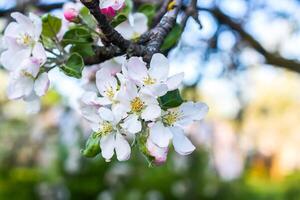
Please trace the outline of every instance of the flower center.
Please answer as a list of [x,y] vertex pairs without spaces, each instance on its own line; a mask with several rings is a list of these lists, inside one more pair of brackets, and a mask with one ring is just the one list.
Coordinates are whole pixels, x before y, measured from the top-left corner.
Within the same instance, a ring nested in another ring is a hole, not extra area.
[[29,78],[34,79],[34,76],[30,73],[24,70],[21,71],[22,75],[23,75]]
[[104,122],[102,125],[102,127],[101,131],[102,135],[106,135],[112,132],[113,130],[113,125],[112,124],[108,122]]
[[179,113],[175,111],[172,111],[162,117],[162,120],[165,125],[170,126],[174,125],[174,124],[179,118]]
[[144,102],[138,97],[134,98],[131,102],[131,111],[136,113],[141,111],[142,110],[144,106]]
[[23,45],[28,46],[32,44],[33,43],[33,39],[32,38],[29,34],[25,33],[26,34],[22,34],[17,40],[17,43]]
[[156,79],[151,78],[149,75],[143,79],[143,83],[146,85],[151,85],[156,83]]
[[108,98],[112,100],[114,96],[115,95],[112,87],[110,87],[105,91],[105,95],[106,94]]

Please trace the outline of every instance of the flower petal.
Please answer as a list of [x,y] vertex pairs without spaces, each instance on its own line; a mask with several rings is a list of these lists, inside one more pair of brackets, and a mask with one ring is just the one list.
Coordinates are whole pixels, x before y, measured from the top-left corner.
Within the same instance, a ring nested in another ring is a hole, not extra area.
[[98,112],[101,118],[106,121],[113,122],[114,120],[114,116],[113,112],[109,109],[104,107],[100,107],[102,108],[99,108]]
[[143,111],[141,115],[141,118],[145,120],[146,121],[152,121],[159,117],[161,114],[161,109],[159,105],[153,104],[151,104],[147,106]]
[[131,57],[128,61],[126,65],[127,67],[128,72],[128,76],[133,80],[137,81],[142,82],[142,81],[146,76],[147,78],[147,69],[146,64],[137,57]]
[[184,73],[183,72],[172,76],[167,79],[167,84],[169,92],[170,91],[177,89],[182,82],[184,77]]
[[158,84],[148,85],[144,87],[141,89],[141,93],[143,93],[154,97],[158,97],[162,96],[166,94],[168,90],[168,88],[167,84],[161,83]]
[[49,75],[45,72],[41,74],[40,74],[38,78],[35,80],[34,87],[35,93],[39,96],[44,96],[47,91],[49,87],[50,82],[48,76]]
[[121,134],[117,133],[116,136],[115,145],[115,149],[118,161],[125,161],[129,159],[130,158],[131,150],[130,146],[128,142]]
[[172,138],[172,135],[169,129],[165,127],[164,126],[161,122],[157,122],[151,127],[150,128],[150,133],[149,137],[154,143],[160,147],[168,147],[170,139]]
[[180,112],[183,113],[181,117],[181,120],[176,123],[180,124],[181,126],[185,126],[192,122],[196,120],[201,120],[204,118],[208,111],[208,106],[204,103],[184,102],[186,103],[181,104],[179,108]]
[[103,157],[106,161],[110,161],[110,160],[114,154],[115,142],[115,134],[111,134],[104,136],[100,139],[100,143],[101,153]]
[[28,58],[29,58],[30,54],[30,49],[24,49],[16,52],[11,50],[4,51],[1,55],[1,57],[0,59],[1,63],[4,67],[5,68],[10,71],[14,71],[15,70],[21,66],[22,62]]
[[32,55],[36,60],[37,58],[37,62],[41,65],[42,65],[46,62],[47,58],[47,56],[44,48],[42,44],[38,42],[37,42],[32,51]]
[[155,164],[160,165],[166,162],[168,151],[168,147],[162,148],[153,143],[148,137],[146,145],[148,151],[150,155],[154,157],[155,160],[154,161]]
[[125,39],[129,40],[132,39],[134,35],[134,31],[128,20],[127,20],[123,22],[118,25],[115,29],[118,33],[119,32]]
[[170,128],[173,135],[173,144],[175,151],[181,155],[187,155],[191,153],[195,150],[195,147],[191,142],[185,135],[182,129],[178,127],[172,127]]
[[7,92],[8,98],[11,99],[17,99],[30,95],[33,89],[34,82],[32,78],[27,77],[12,73],[10,78],[8,87]]
[[140,132],[142,128],[141,122],[138,120],[138,116],[133,114],[129,115],[124,121],[125,122],[121,124],[121,127],[130,133],[134,134]]
[[169,70],[169,62],[167,58],[162,54],[161,53],[157,53],[153,55],[150,64],[149,73],[151,77],[151,78],[155,78],[157,80],[166,80],[168,76]]
[[133,15],[134,23],[133,27],[134,31],[135,32],[139,34],[140,35],[144,33],[148,30],[148,20],[145,14],[141,13],[134,13]]

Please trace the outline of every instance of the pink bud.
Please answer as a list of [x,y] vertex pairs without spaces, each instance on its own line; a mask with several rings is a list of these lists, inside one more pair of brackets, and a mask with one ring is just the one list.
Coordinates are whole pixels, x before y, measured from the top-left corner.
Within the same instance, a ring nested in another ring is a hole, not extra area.
[[69,21],[70,22],[75,22],[78,17],[79,14],[78,11],[72,8],[70,8],[64,11],[64,15],[65,19]]
[[150,155],[154,157],[154,163],[157,165],[161,165],[165,163],[167,159],[168,149],[168,147],[162,148],[153,143],[150,139],[148,139],[146,145],[148,151]]
[[105,15],[109,18],[113,18],[116,14],[116,11],[111,7],[106,7],[108,8],[103,8],[101,9],[101,13]]

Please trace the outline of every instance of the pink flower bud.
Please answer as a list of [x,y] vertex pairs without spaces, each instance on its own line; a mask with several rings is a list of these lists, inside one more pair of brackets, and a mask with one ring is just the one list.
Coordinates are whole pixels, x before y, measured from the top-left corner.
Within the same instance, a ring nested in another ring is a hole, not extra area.
[[108,8],[103,8],[101,9],[101,13],[105,15],[109,18],[113,18],[116,14],[116,11],[111,7],[106,7]]
[[65,19],[69,21],[70,22],[74,22],[78,19],[78,15],[79,15],[78,11],[72,8],[70,8],[64,11],[64,15]]
[[150,139],[148,139],[146,145],[148,151],[151,156],[154,157],[154,163],[157,165],[161,165],[165,163],[167,159],[168,149],[168,147],[162,148],[153,143]]

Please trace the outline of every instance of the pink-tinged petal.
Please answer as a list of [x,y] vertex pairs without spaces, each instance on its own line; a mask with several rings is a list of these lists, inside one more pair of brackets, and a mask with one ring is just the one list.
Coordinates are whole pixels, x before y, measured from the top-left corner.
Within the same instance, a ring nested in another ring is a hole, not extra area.
[[40,74],[36,80],[35,81],[34,86],[34,90],[36,94],[36,95],[41,96],[45,95],[48,90],[50,82],[48,76],[49,75],[45,72],[41,74]]
[[21,66],[24,61],[25,60],[29,58],[30,54],[30,49],[22,49],[24,50],[17,51],[17,52],[9,50],[6,51],[1,54],[1,58],[0,59],[1,63],[4,67],[5,68],[10,71],[14,71]]
[[71,8],[64,10],[63,14],[65,19],[70,22],[73,22],[77,20],[79,13],[76,9],[72,8]]
[[114,154],[115,142],[115,135],[113,134],[109,134],[105,136],[104,136],[100,139],[100,143],[101,153],[103,157],[104,159],[105,157],[105,160],[109,162]]
[[131,57],[128,61],[126,65],[128,72],[128,76],[133,80],[140,81],[141,83],[146,76],[147,78],[147,70],[146,63],[143,62],[140,58],[136,57]]
[[161,165],[166,162],[167,158],[168,151],[168,147],[162,148],[153,143],[150,139],[148,139],[146,145],[148,151],[151,156],[154,157],[154,163],[157,165]]
[[37,42],[34,47],[32,51],[32,55],[34,59],[35,57],[36,61],[37,62],[39,63],[39,65],[43,65],[46,61],[47,60],[47,56],[44,48],[42,44],[38,42]]
[[157,80],[166,80],[168,76],[169,70],[169,62],[167,58],[162,54],[161,53],[157,53],[153,55],[150,64],[149,73],[151,77],[156,79]]
[[99,108],[98,112],[101,118],[106,121],[113,122],[114,120],[114,116],[113,112],[109,109],[104,107],[100,107],[102,108]]
[[130,158],[131,150],[130,146],[128,142],[121,134],[117,133],[116,135],[115,144],[115,149],[118,161],[125,161],[129,159]]
[[22,73],[26,72],[26,73],[35,78],[38,74],[40,69],[40,65],[36,59],[31,57],[26,59],[21,63],[21,65],[18,69],[19,72]]
[[184,77],[184,73],[181,73],[174,75],[168,78],[167,81],[168,90],[171,91],[177,89],[178,89],[178,88],[182,82]]
[[21,76],[13,73],[10,78],[8,86],[7,93],[9,99],[18,99],[30,95],[33,89],[34,81],[34,80],[30,78],[25,76]]
[[187,155],[192,153],[195,149],[195,147],[191,142],[185,135],[183,130],[181,128],[177,127],[172,127],[170,128],[173,135],[173,144],[175,151],[181,155]]
[[10,37],[15,39],[15,38],[17,35],[20,29],[19,28],[18,23],[14,22],[10,22],[12,23],[9,23],[5,30],[4,35],[6,37]]
[[161,122],[157,122],[151,127],[150,128],[150,133],[149,137],[154,143],[160,147],[168,147],[170,139],[172,138],[172,135],[169,129],[165,127],[164,126]]
[[134,15],[133,13],[134,24],[133,26],[134,32],[138,33],[140,35],[144,33],[148,30],[148,20],[146,16],[142,13],[135,13]]
[[15,19],[19,25],[21,25],[28,28],[29,29],[33,29],[33,24],[31,20],[26,16],[19,12],[13,12],[12,14],[11,12],[11,17]]
[[142,127],[141,123],[138,119],[138,116],[133,114],[129,115],[124,121],[125,122],[121,124],[121,127],[130,133],[135,134],[141,131]]
[[152,105],[148,105],[143,111],[141,115],[141,118],[145,120],[146,121],[152,121],[159,117],[160,117],[161,113],[161,109],[159,105],[151,104]]

